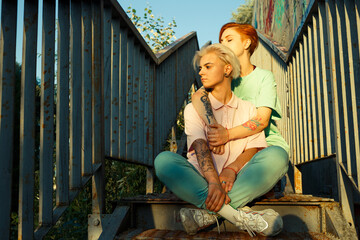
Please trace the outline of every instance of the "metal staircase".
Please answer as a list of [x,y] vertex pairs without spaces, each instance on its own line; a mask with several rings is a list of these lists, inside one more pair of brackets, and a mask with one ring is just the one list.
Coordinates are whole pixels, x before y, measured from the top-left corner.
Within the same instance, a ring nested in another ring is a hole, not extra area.
[[[154,177],[153,160],[162,148],[193,83],[200,83],[191,66],[191,59],[199,46],[194,32],[181,38],[155,55],[138,32],[116,0],[43,0],[41,71],[40,106],[36,105],[37,80],[35,75],[39,0],[24,0],[23,59],[21,63],[21,94],[16,94],[15,62],[18,1],[2,0],[0,51],[0,190],[0,231],[4,239],[10,239],[11,205],[16,205],[18,216],[18,239],[42,239],[57,222],[88,181],[92,183],[92,212],[88,220],[89,239],[249,239],[248,233],[238,232],[227,220],[220,223],[220,236],[215,226],[194,236],[187,236],[181,226],[178,210],[188,204],[171,195],[152,194]],[[280,199],[261,199],[252,203],[255,209],[274,208],[284,217],[284,230],[276,239],[355,239],[359,214],[354,207],[360,201],[359,186],[360,146],[358,122],[359,111],[360,57],[360,5],[359,1],[309,0],[303,19],[286,54],[259,29],[260,46],[251,59],[256,65],[274,72],[284,117],[278,123],[279,129],[291,147],[288,178],[291,191]],[[121,200],[110,214],[105,212],[105,159],[122,161],[147,166],[146,196]],[[16,159],[18,159],[19,179],[18,199],[12,198]],[[34,212],[34,198],[39,197],[39,212]],[[15,122],[13,116],[19,112],[21,121]],[[256,7],[265,2],[256,0],[255,10],[261,11]],[[39,178],[37,183],[34,179],[35,172]],[[260,235],[254,239],[266,239]],[[55,42],[58,46],[55,53]]]
[[[122,228],[126,230],[120,232],[114,239],[252,239],[246,232],[240,231],[232,224],[226,220],[219,220],[219,226],[214,224],[193,236],[187,235],[182,226],[179,214],[179,210],[184,207],[194,207],[183,201],[171,194],[151,194],[149,195],[123,199],[119,202],[119,206],[128,206],[130,210],[123,222]],[[270,239],[356,239],[356,232],[347,225],[339,204],[332,199],[316,197],[310,195],[296,194],[288,194],[278,199],[258,199],[249,204],[254,210],[261,210],[269,208],[274,209],[282,216],[284,224],[283,232],[277,236]],[[259,235],[254,239],[268,239]]]

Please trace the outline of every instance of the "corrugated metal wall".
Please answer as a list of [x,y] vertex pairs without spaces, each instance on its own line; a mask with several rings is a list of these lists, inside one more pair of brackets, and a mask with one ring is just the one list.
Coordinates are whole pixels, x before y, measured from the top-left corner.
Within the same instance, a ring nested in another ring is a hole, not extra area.
[[[140,50],[139,46],[132,43],[132,36],[122,35],[126,33],[120,33],[120,44],[121,52],[117,48],[111,55],[109,50],[109,55],[105,56],[105,63],[110,62],[105,67],[105,72],[113,73],[105,76],[105,98],[105,152],[106,156],[116,159],[124,160],[142,164],[152,166],[154,158],[163,148],[171,129],[192,85],[196,81],[196,76],[191,66],[191,60],[198,46],[195,33],[188,34],[167,48],[163,50],[164,54],[171,49],[172,54],[161,59],[162,53],[157,54],[158,62],[154,63]],[[117,68],[111,68],[110,61],[120,61],[116,58],[120,53],[121,63],[126,63],[123,71]],[[119,37],[117,33],[112,36],[112,42]],[[119,78],[119,71],[122,75],[120,80],[114,80]],[[126,112],[125,116],[122,111]]]
[[[152,166],[155,155],[161,151],[172,126],[192,84],[196,79],[196,75],[190,66],[192,57],[198,48],[196,33],[191,33],[179,39],[155,56],[116,0],[61,0],[57,1],[43,0],[42,28],[38,29],[38,0],[26,0],[24,5],[23,54],[21,65],[21,98],[16,100],[15,75],[15,57],[16,43],[17,1],[3,0],[1,12],[0,65],[0,194],[0,231],[4,239],[9,239],[10,230],[10,204],[18,199],[11,199],[12,167],[16,154],[20,155],[19,210],[19,239],[42,238],[57,221],[78,193],[89,180],[93,179],[92,213],[103,213],[105,208],[104,175],[103,163],[106,157]],[[36,78],[37,40],[37,31],[42,31],[41,78],[39,87]],[[39,222],[34,234],[34,198],[36,194],[34,184],[39,184]],[[20,100],[20,122],[18,127],[14,125],[15,105]],[[36,88],[40,89],[40,112],[36,111]],[[34,181],[34,172],[39,159],[39,183]],[[16,138],[21,139],[18,147],[13,144]],[[20,128],[20,136],[13,134],[16,128]],[[53,191],[57,193],[53,200]],[[20,153],[14,152],[19,147]],[[57,30],[55,27],[57,15]],[[55,180],[56,190],[53,190]]]
[[274,51],[274,44],[264,37],[252,60],[256,65],[270,70],[274,73],[278,86],[278,90],[283,112],[283,119],[278,123],[281,131],[291,148],[291,158],[294,165],[336,155],[338,166],[338,175],[340,194],[339,198],[344,208],[351,208],[352,196],[347,196],[346,189],[351,192],[352,187],[342,181],[342,174],[346,175],[354,187],[359,190],[360,158],[359,132],[360,98],[360,60],[359,56],[360,32],[360,2],[355,0],[337,1],[330,0],[324,1],[316,1],[312,0],[309,4],[299,28],[287,54]]

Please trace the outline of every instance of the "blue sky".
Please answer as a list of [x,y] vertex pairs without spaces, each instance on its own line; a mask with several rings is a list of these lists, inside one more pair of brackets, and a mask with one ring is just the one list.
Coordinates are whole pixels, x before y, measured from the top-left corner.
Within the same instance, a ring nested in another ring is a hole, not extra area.
[[[244,3],[244,0],[223,0],[219,1],[209,0],[136,0],[117,0],[125,11],[126,11],[129,6],[136,9],[139,16],[143,16],[143,11],[146,6],[150,5],[156,17],[162,17],[166,24],[171,22],[174,17],[177,24],[177,28],[175,28],[175,36],[179,38],[192,31],[196,31],[200,46],[210,40],[213,42],[218,42],[218,32],[223,24],[230,21],[232,14],[237,8],[239,6]],[[21,63],[22,53],[22,36],[23,10],[24,0],[18,0],[18,23],[17,40],[16,61]],[[40,0],[39,9],[38,42],[37,52],[41,53],[41,24],[40,26],[42,15],[42,1]],[[37,67],[37,75],[39,78],[41,66],[41,58],[38,56]],[[1,11],[1,3],[0,5],[0,13]]]
[[210,40],[213,42],[218,42],[218,34],[220,29],[223,24],[229,22],[232,16],[232,12],[236,10],[238,6],[239,6],[245,2],[244,0],[222,0],[218,1],[210,0],[170,0],[166,1],[162,0],[117,0],[126,12],[128,6],[132,5],[132,8],[136,9],[139,16],[143,16],[143,9],[149,4],[152,8],[154,15],[158,17],[163,17],[166,23],[170,22],[174,17],[178,27],[175,30],[175,36],[178,38],[192,31],[196,30],[200,46]]

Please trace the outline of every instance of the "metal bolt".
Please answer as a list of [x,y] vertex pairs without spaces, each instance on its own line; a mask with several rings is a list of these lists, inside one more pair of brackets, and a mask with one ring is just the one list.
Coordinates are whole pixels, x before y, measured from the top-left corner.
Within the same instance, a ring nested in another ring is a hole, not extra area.
[[93,224],[94,226],[98,226],[100,223],[99,219],[94,219]]

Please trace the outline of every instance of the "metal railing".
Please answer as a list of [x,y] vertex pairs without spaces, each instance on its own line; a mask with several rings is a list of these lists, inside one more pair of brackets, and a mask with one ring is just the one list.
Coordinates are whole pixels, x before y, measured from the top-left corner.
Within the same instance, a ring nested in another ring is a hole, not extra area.
[[[18,239],[42,238],[58,220],[62,214],[88,181],[92,178],[92,213],[104,213],[104,161],[105,157],[141,164],[152,168],[154,158],[161,150],[173,125],[190,88],[197,77],[191,66],[191,60],[198,47],[196,33],[191,33],[178,40],[155,55],[138,32],[116,0],[61,0],[57,1],[43,0],[42,35],[40,98],[40,114],[36,113],[36,76],[38,9],[39,0],[25,0],[24,16],[23,56],[21,64],[20,137],[14,134],[15,101],[15,59],[16,43],[17,1],[9,0],[2,0],[0,54],[0,170],[1,176],[0,195],[0,233],[8,240],[10,232],[10,204],[18,199],[11,199],[12,169],[14,156],[20,154],[19,201],[19,210]],[[39,225],[34,227],[34,211],[35,183],[39,185]],[[34,172],[39,159],[39,183],[34,181]],[[14,139],[20,139],[20,153],[15,152]]]
[[[277,123],[281,131],[291,148],[291,159],[294,165],[330,157],[336,157],[338,178],[339,198],[349,222],[353,222],[353,200],[351,192],[353,187],[359,191],[360,187],[360,143],[359,134],[360,94],[358,90],[360,86],[360,60],[359,56],[360,32],[360,2],[352,0],[341,1],[325,0],[311,0],[309,4],[288,53],[284,54],[277,50],[274,44],[259,33],[262,40],[259,49],[254,53],[253,62],[270,70],[274,73],[278,86],[278,92],[283,110],[283,119]],[[343,176],[347,176],[348,180],[344,180]]]

